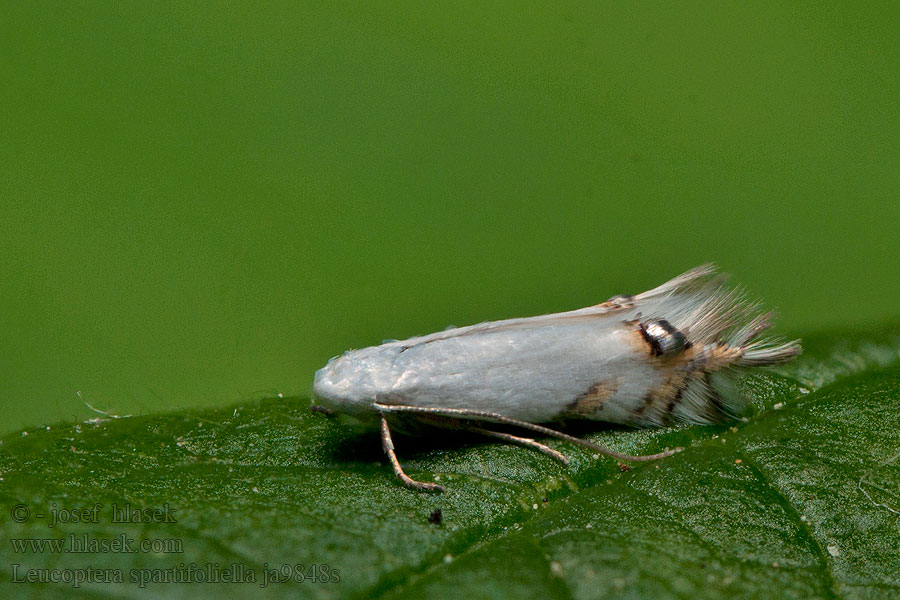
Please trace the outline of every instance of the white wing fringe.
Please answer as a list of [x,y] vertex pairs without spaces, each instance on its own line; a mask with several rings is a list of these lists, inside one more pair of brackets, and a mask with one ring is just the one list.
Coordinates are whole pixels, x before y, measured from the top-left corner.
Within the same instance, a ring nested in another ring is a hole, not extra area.
[[711,423],[739,414],[746,401],[735,387],[735,378],[744,368],[775,365],[790,361],[802,352],[800,340],[785,341],[761,336],[771,325],[773,312],[760,313],[759,303],[748,299],[744,290],[726,284],[727,275],[717,273],[714,265],[705,263],[651,290],[635,296],[635,309],[642,318],[663,318],[682,331],[697,352],[694,367],[699,371],[707,371],[707,376],[690,378],[681,394],[680,406],[675,415],[676,420],[698,423]]

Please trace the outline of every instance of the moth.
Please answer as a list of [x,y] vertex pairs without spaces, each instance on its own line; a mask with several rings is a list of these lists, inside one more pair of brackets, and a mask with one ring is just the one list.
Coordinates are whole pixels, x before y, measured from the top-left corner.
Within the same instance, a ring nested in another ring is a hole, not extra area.
[[442,485],[414,480],[403,471],[392,443],[391,426],[406,428],[415,423],[461,428],[535,449],[567,464],[566,456],[534,439],[498,430],[509,426],[575,443],[620,460],[637,461],[660,459],[681,449],[640,456],[622,454],[547,426],[579,419],[642,427],[654,427],[677,423],[711,424],[739,415],[746,402],[734,382],[749,368],[786,363],[801,353],[800,341],[768,339],[761,335],[770,325],[771,313],[764,313],[711,265],[701,265],[645,293],[615,296],[600,304],[566,312],[482,323],[346,352],[316,372],[313,391],[325,409],[343,413],[380,428],[383,448],[397,477],[410,488],[442,492]]

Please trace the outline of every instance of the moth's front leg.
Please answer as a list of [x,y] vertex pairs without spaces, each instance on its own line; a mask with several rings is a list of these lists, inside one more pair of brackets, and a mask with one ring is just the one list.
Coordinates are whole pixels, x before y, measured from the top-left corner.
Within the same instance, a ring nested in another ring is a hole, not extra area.
[[409,487],[421,490],[442,492],[446,488],[438,484],[421,482],[413,479],[406,475],[401,466],[396,455],[387,421],[383,413],[380,415],[381,423],[381,435],[383,448],[389,459],[396,475]]

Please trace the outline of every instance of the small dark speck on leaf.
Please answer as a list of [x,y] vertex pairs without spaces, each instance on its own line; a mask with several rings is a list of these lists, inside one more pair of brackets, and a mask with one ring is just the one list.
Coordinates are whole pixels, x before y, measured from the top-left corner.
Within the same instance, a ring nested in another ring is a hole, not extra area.
[[432,511],[428,518],[428,522],[432,524],[441,524],[443,519],[442,515],[442,511],[440,508],[436,508],[436,509]]

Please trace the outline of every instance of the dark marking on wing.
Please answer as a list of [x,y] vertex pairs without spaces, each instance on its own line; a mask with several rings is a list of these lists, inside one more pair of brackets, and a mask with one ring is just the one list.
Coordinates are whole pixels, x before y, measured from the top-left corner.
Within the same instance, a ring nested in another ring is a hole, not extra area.
[[604,405],[615,393],[618,387],[617,381],[612,380],[604,380],[593,385],[568,405],[564,412],[564,416],[575,417],[590,417],[603,409]]
[[650,354],[655,357],[664,356],[673,356],[678,354],[692,346],[684,334],[665,319],[650,319],[640,323],[638,327],[643,338],[650,348]]
[[685,391],[689,383],[679,387],[676,393],[669,400],[665,408],[664,415],[664,420],[671,420],[674,410],[681,402]]
[[[659,389],[654,387],[645,397],[642,404],[634,411],[634,416],[641,416],[645,412],[656,402],[659,397]],[[663,388],[667,387],[664,384]]]
[[653,407],[659,419],[666,420],[674,409],[681,401],[685,391],[692,379],[692,371],[689,365],[671,369],[665,381],[648,392],[640,406],[634,412],[634,416],[639,417]]

